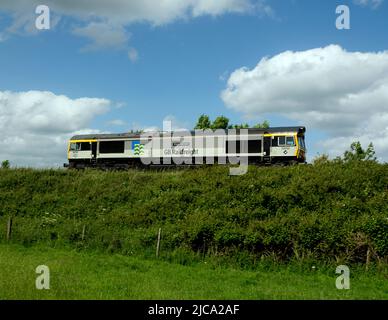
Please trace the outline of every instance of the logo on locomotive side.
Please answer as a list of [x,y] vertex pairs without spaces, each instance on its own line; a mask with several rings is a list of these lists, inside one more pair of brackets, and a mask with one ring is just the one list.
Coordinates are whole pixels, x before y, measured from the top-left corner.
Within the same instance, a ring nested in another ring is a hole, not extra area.
[[[172,126],[171,121],[164,121],[162,135],[158,132],[150,132],[142,133],[139,144],[143,145],[141,161],[146,165],[154,164],[159,165],[161,161],[165,164],[171,164],[171,162],[178,165],[187,164],[193,164],[193,158],[195,164],[210,164],[214,164],[216,159],[218,164],[227,164],[228,162],[233,165],[239,165],[238,167],[230,168],[230,175],[244,175],[248,170],[248,143],[249,137],[247,129],[242,129],[238,131],[234,129],[228,130],[216,129],[218,130],[198,130],[191,132],[187,130],[176,132],[171,131]],[[228,146],[228,154],[219,154],[216,146],[221,144],[227,140],[231,143]],[[200,150],[203,150],[201,155]],[[159,151],[157,155],[154,154]]]

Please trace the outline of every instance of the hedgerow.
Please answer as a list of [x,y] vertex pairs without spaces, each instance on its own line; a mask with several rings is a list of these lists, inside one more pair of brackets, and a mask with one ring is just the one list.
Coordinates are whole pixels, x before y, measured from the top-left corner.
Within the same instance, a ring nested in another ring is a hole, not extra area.
[[242,176],[229,176],[227,167],[216,166],[174,171],[147,171],[135,170],[116,172],[92,170],[77,171],[18,169],[0,170],[0,241],[6,241],[6,226],[9,216],[14,220],[11,241],[30,245],[40,241],[55,246],[69,245],[77,248],[89,248],[131,254],[154,253],[159,228],[162,228],[161,256],[177,256],[181,260],[184,251],[190,258],[194,253],[202,256],[227,257],[255,261],[264,256],[272,256],[282,262],[309,256],[324,261],[366,262],[367,258],[371,261],[386,262],[388,253],[388,165],[369,161],[351,161],[347,163],[327,162],[311,165],[282,168],[270,167],[250,167],[248,173]]

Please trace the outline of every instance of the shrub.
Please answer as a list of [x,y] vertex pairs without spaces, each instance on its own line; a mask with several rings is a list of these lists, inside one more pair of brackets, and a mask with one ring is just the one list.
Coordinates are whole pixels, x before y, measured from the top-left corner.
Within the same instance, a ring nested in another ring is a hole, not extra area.
[[4,160],[3,162],[2,160],[1,167],[3,169],[8,169],[10,168],[10,164],[9,160]]
[[[0,170],[0,238],[5,239],[4,230],[8,216],[15,216],[12,241],[27,244],[46,242],[53,245],[69,245],[78,248],[88,248],[127,254],[146,254],[154,255],[158,230],[162,227],[161,257],[175,256],[182,261],[190,261],[196,257],[218,257],[229,261],[234,259],[243,265],[267,255],[273,260],[286,261],[295,257],[311,257],[325,261],[333,261],[339,257],[353,261],[365,261],[365,251],[368,247],[377,253],[372,258],[386,258],[388,254],[388,221],[384,215],[388,210],[388,196],[387,189],[388,165],[369,161],[329,162],[320,165],[279,168],[250,167],[248,173],[242,176],[229,176],[227,166],[217,166],[175,171],[148,171],[106,172],[91,170],[77,171],[20,169]],[[360,233],[366,240],[366,244],[360,242]],[[82,234],[84,225],[86,229],[83,240]],[[188,259],[181,257],[187,252]]]

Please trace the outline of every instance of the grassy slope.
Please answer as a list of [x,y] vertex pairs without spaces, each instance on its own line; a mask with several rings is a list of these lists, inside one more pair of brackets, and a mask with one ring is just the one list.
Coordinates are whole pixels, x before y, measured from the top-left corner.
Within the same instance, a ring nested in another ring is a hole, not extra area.
[[[371,163],[331,164],[319,166],[302,166],[287,168],[250,168],[246,175],[234,177],[229,176],[227,167],[219,167],[168,172],[140,171],[119,172],[44,170],[0,170],[0,242],[5,236],[5,226],[8,215],[14,216],[13,242],[17,243],[30,244],[37,242],[49,243],[53,245],[69,244],[76,247],[104,250],[124,254],[140,254],[148,250],[154,251],[158,227],[163,229],[163,252],[173,252],[177,250],[221,257],[231,257],[245,264],[252,264],[263,256],[271,255],[281,260],[300,259],[311,257],[327,262],[364,263],[369,249],[371,261],[383,261],[388,255],[388,166]],[[81,240],[83,227],[86,226],[85,240]]]
[[[70,250],[41,247],[26,248],[19,245],[0,245],[0,299],[388,299],[388,275],[360,272],[351,273],[351,290],[336,290],[335,285],[336,275],[333,270],[302,271],[283,266],[270,270],[245,271],[229,268],[216,268],[203,264],[185,266],[153,260],[145,260],[137,258],[88,252],[79,253]],[[35,268],[42,264],[49,266],[51,275],[50,290],[35,290]]]
[[[206,299],[320,299],[354,298],[387,299],[388,217],[388,165],[370,163],[332,164],[283,168],[250,168],[247,175],[231,178],[226,167],[214,167],[191,170],[160,172],[148,171],[108,172],[96,171],[32,170],[28,169],[0,170],[0,287],[0,298],[61,298]],[[36,265],[48,264],[52,272],[52,289],[47,292],[37,291],[34,287]],[[348,264],[352,272],[352,290],[343,292],[335,289],[335,265]],[[149,257],[154,256],[157,230],[162,227],[162,249],[160,262]],[[9,216],[13,216],[12,245],[5,245],[5,226]],[[364,271],[368,251],[371,263],[369,273]],[[311,265],[317,266],[318,272],[311,272]],[[82,230],[85,225],[85,238],[82,240]]]

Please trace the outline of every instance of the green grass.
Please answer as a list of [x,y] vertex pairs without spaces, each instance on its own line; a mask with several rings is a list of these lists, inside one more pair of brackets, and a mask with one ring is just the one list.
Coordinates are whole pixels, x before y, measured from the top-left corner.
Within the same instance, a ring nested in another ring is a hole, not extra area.
[[[259,267],[255,270],[250,271],[235,269],[228,267],[215,267],[202,263],[186,266],[157,260],[85,251],[78,252],[68,249],[55,249],[43,246],[24,247],[20,245],[7,245],[1,244],[0,249],[0,299],[175,299],[327,299],[388,299],[388,278],[386,272],[351,270],[351,290],[338,290],[335,286],[336,275],[334,270],[316,266],[316,271],[303,269],[290,265],[281,265],[271,268]],[[35,268],[39,265],[47,265],[50,269],[50,290],[36,290],[35,285]]]
[[[245,176],[230,176],[227,167],[219,166],[166,172],[132,170],[120,172],[16,169],[0,170],[0,299],[96,299],[362,299],[388,299],[388,164],[366,162],[334,163],[284,168],[250,168]],[[351,267],[351,290],[342,291],[335,289],[335,266],[345,264]],[[51,289],[46,291],[35,290],[35,268],[42,263],[51,268]],[[158,228],[162,229],[161,256],[159,260],[154,259]],[[6,243],[6,227],[9,217],[13,219],[11,241]],[[370,271],[365,272],[367,260]]]
[[185,251],[189,255],[199,253],[204,256],[227,257],[241,262],[242,266],[254,266],[256,261],[269,254],[283,262],[308,256],[325,263],[366,263],[368,255],[372,263],[388,263],[388,164],[358,161],[344,164],[339,163],[283,168],[264,168],[250,167],[248,173],[242,176],[230,176],[228,168],[224,166],[205,167],[192,170],[154,171],[131,170],[120,172],[17,169],[0,170],[0,242],[4,241],[8,217],[13,216],[12,243],[27,245],[39,243],[57,247],[69,245],[74,248],[91,249],[126,255],[133,254],[137,256],[148,250],[154,251],[158,230],[162,228],[163,252]]

